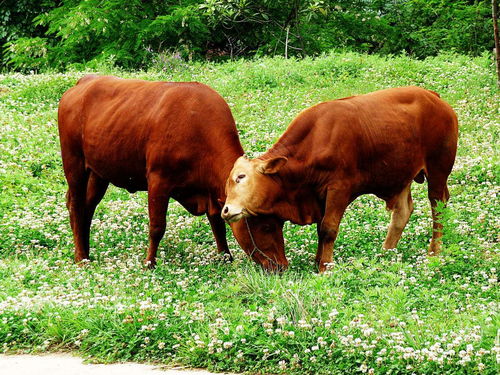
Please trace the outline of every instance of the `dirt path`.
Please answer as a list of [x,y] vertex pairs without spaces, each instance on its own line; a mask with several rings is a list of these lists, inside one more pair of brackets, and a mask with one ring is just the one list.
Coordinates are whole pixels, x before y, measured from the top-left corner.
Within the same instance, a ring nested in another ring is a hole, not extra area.
[[186,369],[182,368],[164,369],[159,366],[132,363],[112,364],[84,364],[81,358],[72,356],[68,354],[50,354],[41,356],[29,355],[0,355],[0,374],[3,375],[205,375],[214,374],[205,370],[199,369]]

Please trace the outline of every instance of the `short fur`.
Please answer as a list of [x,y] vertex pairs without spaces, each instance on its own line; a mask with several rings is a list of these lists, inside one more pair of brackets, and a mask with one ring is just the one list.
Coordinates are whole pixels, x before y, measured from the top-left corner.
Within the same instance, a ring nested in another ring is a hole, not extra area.
[[[316,260],[321,271],[332,259],[332,250],[340,222],[347,205],[362,194],[374,194],[387,202],[387,208],[393,211],[393,218],[384,247],[395,247],[397,242],[413,208],[409,186],[413,180],[422,183],[427,178],[434,221],[434,231],[429,252],[433,254],[439,251],[441,225],[437,221],[435,208],[438,200],[445,201],[449,198],[447,179],[452,169],[456,154],[458,134],[457,118],[452,108],[434,92],[416,87],[405,87],[378,91],[368,94],[322,103],[303,111],[295,118],[275,145],[258,159],[247,161],[237,160],[226,186],[228,207],[243,207],[243,211],[261,214],[272,214],[301,225],[318,223],[319,242]],[[248,191],[232,182],[232,173],[243,170],[250,171],[248,184],[255,190]],[[273,174],[258,173],[267,167],[267,163],[275,164],[280,157],[287,162]],[[227,211],[226,217],[239,217],[236,212]]]
[[[150,222],[150,246],[146,262],[154,265],[156,258],[156,250],[165,230],[168,201],[171,196],[194,215],[207,214],[220,252],[229,253],[225,235],[225,224],[220,218],[221,207],[219,201],[225,201],[224,183],[235,160],[243,154],[232,114],[227,104],[221,96],[208,86],[194,82],[153,82],[123,79],[110,76],[88,75],[79,80],[77,84],[63,95],[59,105],[58,122],[64,171],[69,185],[67,201],[75,243],[75,258],[77,262],[89,257],[89,228],[95,208],[103,196],[109,183],[130,191],[147,190]],[[258,218],[249,222],[255,240],[263,248],[272,248],[273,253],[283,254],[282,221],[272,218]],[[247,253],[253,250],[253,244],[244,223],[232,227],[236,237]],[[276,228],[272,233],[262,233],[262,225]]]

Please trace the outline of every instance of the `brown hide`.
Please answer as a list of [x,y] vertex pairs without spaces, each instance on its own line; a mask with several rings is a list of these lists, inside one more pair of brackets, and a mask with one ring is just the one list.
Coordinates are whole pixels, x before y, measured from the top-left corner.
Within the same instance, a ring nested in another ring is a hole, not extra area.
[[[146,262],[154,265],[158,244],[164,234],[169,197],[175,199],[194,215],[207,214],[220,252],[229,252],[225,236],[225,224],[220,218],[220,202],[225,200],[224,183],[234,162],[243,152],[231,112],[223,98],[208,86],[194,82],[154,82],[90,75],[83,78],[64,94],[60,102],[58,117],[63,165],[69,187],[67,198],[75,244],[75,258],[78,263],[89,256],[89,228],[95,208],[104,194],[109,183],[130,191],[147,190],[150,225],[150,245]],[[238,241],[247,253],[253,252],[255,242],[262,251],[272,253],[275,264],[263,260],[254,255],[254,259],[267,268],[272,269],[277,265],[285,267],[284,247],[281,229],[283,221],[270,217],[260,217],[231,226]],[[247,225],[252,232],[250,237]]]
[[[238,159],[226,184],[227,199],[223,215],[226,220],[237,219],[253,214],[272,214],[301,225],[318,223],[319,242],[316,260],[321,271],[325,269],[325,264],[331,262],[333,245],[341,218],[347,205],[360,195],[373,194],[385,200],[388,208],[393,211],[391,223],[384,247],[394,248],[413,209],[410,187],[412,181],[423,182],[427,178],[434,221],[434,230],[429,253],[434,254],[439,251],[441,225],[436,220],[435,206],[438,200],[446,201],[449,195],[446,182],[452,168],[456,153],[458,133],[457,118],[452,108],[435,93],[418,87],[405,87],[378,91],[368,94],[322,103],[303,111],[295,118],[275,145],[257,160]],[[245,175],[248,181],[241,179]]]

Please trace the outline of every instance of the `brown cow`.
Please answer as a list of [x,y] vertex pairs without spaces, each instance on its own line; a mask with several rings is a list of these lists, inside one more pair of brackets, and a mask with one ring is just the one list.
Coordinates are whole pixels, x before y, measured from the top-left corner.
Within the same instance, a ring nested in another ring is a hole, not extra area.
[[[194,215],[206,214],[214,234],[218,250],[229,254],[224,221],[220,218],[221,202],[225,200],[224,185],[234,162],[243,152],[231,112],[223,98],[208,86],[198,83],[178,83],[120,79],[115,77],[90,75],[83,78],[63,95],[59,105],[58,122],[64,170],[69,187],[67,201],[74,238],[76,263],[89,258],[89,234],[92,217],[110,182],[131,192],[148,190],[149,228],[150,243],[146,262],[154,267],[158,245],[165,232],[167,207],[171,196]],[[242,248],[266,269],[273,270],[279,265],[286,267],[282,231],[283,221],[273,217],[257,217],[230,227]]]
[[425,177],[428,181],[428,196],[431,202],[433,221],[433,233],[428,255],[439,253],[442,226],[437,220],[436,204],[439,200],[445,202],[449,199],[447,180],[455,160],[458,134],[457,118],[452,108],[435,93],[418,87],[407,87],[383,90],[363,95],[322,103],[301,112],[274,146],[259,158],[251,160],[242,157],[237,160],[226,183],[227,198],[222,217],[231,223],[254,214],[274,215],[301,225],[317,223],[319,240],[316,261],[320,271],[324,271],[328,263],[332,262],[333,245],[337,235],[340,222],[346,208],[357,197],[364,194],[374,194],[385,201],[392,214],[384,248],[395,248],[413,209],[410,187],[413,180],[422,183]]

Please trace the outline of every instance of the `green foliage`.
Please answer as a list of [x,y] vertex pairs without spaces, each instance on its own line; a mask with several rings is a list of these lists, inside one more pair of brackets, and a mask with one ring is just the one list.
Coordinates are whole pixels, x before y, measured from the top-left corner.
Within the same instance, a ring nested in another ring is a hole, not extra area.
[[[71,64],[84,64],[94,61],[103,61],[125,67],[142,66],[151,59],[153,53],[174,47],[186,54],[199,53],[199,46],[207,39],[207,31],[194,4],[197,1],[184,1],[179,5],[169,5],[163,2],[145,2],[138,0],[124,2],[119,0],[85,0],[66,0],[49,12],[41,14],[34,19],[36,25],[47,28],[45,45],[45,63],[54,68],[61,68]],[[35,57],[33,52],[25,47],[26,41],[16,40],[8,44],[6,50],[10,64],[18,68],[26,68],[26,62]],[[37,47],[42,41],[37,40]]]
[[[4,54],[2,47],[9,42],[14,42],[20,39],[21,44],[28,44],[30,43],[22,38],[34,38],[36,43],[36,39],[43,36],[44,30],[38,27],[33,23],[33,19],[38,15],[55,7],[58,2],[50,0],[37,1],[25,0],[0,0],[0,66],[2,66],[11,54]],[[25,53],[29,59],[30,52],[26,51],[22,49],[15,52],[15,57],[22,58]],[[15,60],[12,64],[17,67],[23,68],[24,61]],[[28,66],[35,68],[43,64],[33,61],[33,65]],[[38,58],[43,59],[43,56],[37,56]]]
[[441,0],[356,0],[185,0],[174,2],[130,0],[63,0],[59,2],[45,1],[31,10],[27,1],[7,3],[5,10],[0,10],[0,45],[6,42],[0,64],[19,70],[37,70],[45,68],[63,69],[69,66],[94,66],[106,64],[130,69],[150,66],[161,55],[178,53],[185,58],[225,59],[240,56],[280,55],[285,57],[316,55],[335,49],[347,49],[372,53],[397,54],[404,52],[419,58],[435,55],[441,51],[450,51],[478,55],[492,48],[492,32],[489,1]]
[[419,57],[434,55],[443,50],[447,50],[477,54],[492,46],[492,28],[490,19],[491,15],[490,1],[468,1],[462,0],[456,1],[428,0],[410,0],[395,6],[387,13],[388,22],[395,25],[399,38],[390,39],[383,49],[388,50],[405,50],[411,55]]
[[456,164],[449,180],[450,200],[446,209],[440,207],[444,227],[443,254],[429,259],[425,254],[432,231],[426,183],[411,186],[415,208],[397,250],[380,250],[389,220],[383,202],[372,196],[362,196],[351,204],[343,219],[336,245],[333,269],[322,275],[315,273],[316,227],[285,224],[284,232],[290,268],[282,275],[268,275],[257,268],[228,236],[235,262],[227,263],[217,252],[207,219],[191,216],[176,202],[170,203],[166,235],[159,248],[158,268],[146,271],[142,263],[148,243],[147,199],[145,193],[133,194],[111,186],[96,212],[91,233],[91,263],[84,267],[74,266],[72,236],[65,203],[66,184],[62,170],[56,120],[58,99],[85,73],[77,72],[23,75],[15,72],[0,76],[0,304],[0,350],[4,352],[40,352],[68,350],[102,361],[144,361],[205,367],[220,371],[282,374],[497,374],[499,307],[498,275],[500,207],[496,202],[500,177],[498,147],[500,110],[495,81],[491,75],[491,59],[486,55],[474,58],[448,53],[420,60],[353,53],[329,53],[316,58],[286,59],[281,57],[214,63],[187,62],[175,53],[164,53],[149,72],[107,71],[118,76],[153,80],[200,81],[209,84],[227,100],[235,117],[244,149],[252,157],[269,148],[301,110],[322,101],[369,92],[383,88],[416,84],[436,91],[455,108],[459,118],[460,139]]
[[48,53],[47,38],[36,37],[32,38],[22,37],[24,38],[18,38],[15,42],[7,43],[5,50],[6,53],[9,57],[8,65],[9,65],[21,70],[26,70],[30,69],[35,70],[39,70],[47,67],[48,61],[47,53]]

